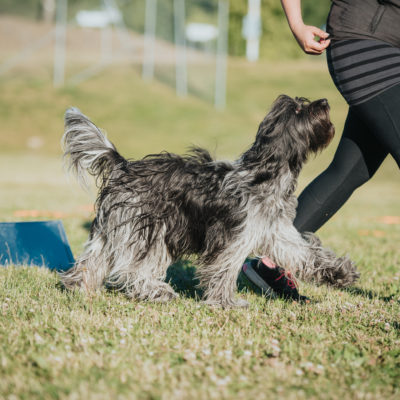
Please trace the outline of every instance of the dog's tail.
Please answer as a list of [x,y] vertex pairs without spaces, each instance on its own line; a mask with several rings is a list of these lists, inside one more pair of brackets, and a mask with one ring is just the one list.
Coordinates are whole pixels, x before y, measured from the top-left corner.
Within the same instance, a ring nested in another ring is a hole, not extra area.
[[126,160],[117,152],[113,144],[109,141],[101,130],[83,114],[77,108],[71,107],[65,112],[65,131],[62,140],[62,145],[64,152],[64,158],[67,168],[75,173],[79,182],[86,188],[88,187],[87,177],[87,173],[95,177],[98,184],[104,183],[107,179],[115,166]]

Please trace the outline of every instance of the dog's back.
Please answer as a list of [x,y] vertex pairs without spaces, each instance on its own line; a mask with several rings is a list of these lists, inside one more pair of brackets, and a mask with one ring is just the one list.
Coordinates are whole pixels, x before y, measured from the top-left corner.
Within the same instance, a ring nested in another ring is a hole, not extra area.
[[[220,189],[227,175],[236,168],[231,162],[215,161],[207,150],[195,147],[187,154],[182,156],[166,152],[149,155],[140,160],[129,161],[122,157],[100,129],[76,108],[69,108],[65,115],[65,132],[62,140],[64,147],[64,155],[68,167],[75,172],[80,182],[87,187],[87,173],[94,176],[99,185],[96,218],[93,228],[107,232],[129,223],[133,239],[135,230],[147,237],[146,245],[139,254],[144,257],[156,238],[156,233],[161,225],[166,231],[166,239],[169,250],[174,256],[203,252],[207,234],[213,233],[208,229],[217,222],[225,224],[228,233],[243,220],[233,213],[241,199],[237,197],[221,196]],[[223,244],[218,240],[214,240],[208,253],[215,253],[215,248]]]

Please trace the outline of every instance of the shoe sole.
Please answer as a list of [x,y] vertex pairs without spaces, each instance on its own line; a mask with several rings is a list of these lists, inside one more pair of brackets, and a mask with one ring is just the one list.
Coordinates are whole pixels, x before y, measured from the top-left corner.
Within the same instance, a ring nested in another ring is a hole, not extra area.
[[245,263],[242,267],[242,271],[245,276],[256,286],[260,289],[262,290],[264,296],[272,298],[276,298],[277,296],[273,289],[261,278],[259,276],[254,270],[249,263]]

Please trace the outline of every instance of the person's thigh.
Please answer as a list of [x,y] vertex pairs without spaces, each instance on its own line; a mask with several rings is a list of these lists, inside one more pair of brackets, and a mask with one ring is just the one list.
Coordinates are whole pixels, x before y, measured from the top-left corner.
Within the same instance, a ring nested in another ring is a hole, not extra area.
[[396,85],[362,104],[357,105],[353,107],[354,111],[358,117],[364,121],[369,128],[376,141],[390,153],[400,168],[400,85]]
[[346,120],[342,136],[333,160],[331,165],[335,170],[339,172],[343,179],[347,179],[351,181],[353,176],[355,183],[361,182],[361,184],[370,179],[375,173],[387,155],[388,152],[384,145],[379,141],[368,123],[355,112],[354,107],[350,107]]

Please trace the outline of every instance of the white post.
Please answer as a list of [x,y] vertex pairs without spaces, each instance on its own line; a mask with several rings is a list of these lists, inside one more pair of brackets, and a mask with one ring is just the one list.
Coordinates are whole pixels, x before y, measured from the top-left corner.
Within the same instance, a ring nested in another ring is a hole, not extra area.
[[187,96],[187,74],[186,51],[185,28],[185,0],[174,0],[174,30],[176,65],[175,64],[176,74],[176,92],[178,96]]
[[225,108],[226,102],[226,90],[227,68],[228,27],[229,25],[229,3],[225,0],[219,0],[218,5],[218,32],[217,45],[216,68],[215,91],[215,107],[221,109]]
[[53,85],[56,87],[64,85],[65,75],[65,66],[66,44],[66,35],[67,13],[67,0],[57,0],[56,11],[55,43],[54,54],[54,62],[53,81]]
[[146,0],[145,15],[145,21],[144,44],[143,66],[142,75],[143,79],[151,80],[154,76],[155,52],[155,40],[156,28],[157,6],[157,0]]
[[107,27],[102,28],[101,35],[101,61],[99,62],[106,64],[112,61],[112,28],[109,26],[105,26]]
[[261,33],[261,0],[248,0],[248,14],[244,17],[243,24],[242,32],[243,36],[246,40],[246,58],[250,61],[257,61],[259,58],[259,44]]

